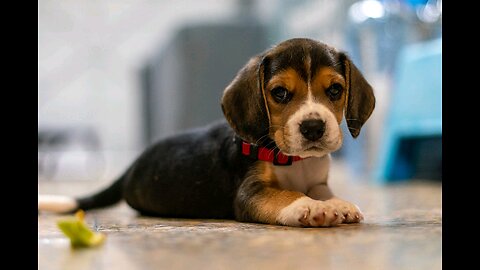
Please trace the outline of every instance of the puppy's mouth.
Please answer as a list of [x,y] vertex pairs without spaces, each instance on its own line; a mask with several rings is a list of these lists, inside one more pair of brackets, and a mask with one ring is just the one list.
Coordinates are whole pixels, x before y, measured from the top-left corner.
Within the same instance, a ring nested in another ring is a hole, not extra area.
[[323,139],[313,142],[301,139],[296,141],[292,140],[287,136],[283,137],[282,135],[282,139],[276,141],[279,148],[284,154],[292,156],[298,156],[302,158],[313,157],[322,157],[332,152],[337,150],[341,145],[341,137],[337,138],[332,141]]
[[297,155],[303,158],[308,157],[321,157],[331,152],[331,149],[330,148],[325,146],[320,143],[319,143],[312,145],[308,145],[304,147],[303,148],[303,149],[299,151],[294,151],[298,153],[295,155]]
[[303,151],[323,151],[324,149],[318,146],[312,146],[307,148]]
[[298,156],[302,158],[313,157],[321,157],[331,152],[332,150],[328,147],[324,145],[320,142],[306,144],[299,148],[289,147],[287,141],[284,141],[284,143],[280,143],[281,147],[279,147],[282,152],[287,155],[294,156]]

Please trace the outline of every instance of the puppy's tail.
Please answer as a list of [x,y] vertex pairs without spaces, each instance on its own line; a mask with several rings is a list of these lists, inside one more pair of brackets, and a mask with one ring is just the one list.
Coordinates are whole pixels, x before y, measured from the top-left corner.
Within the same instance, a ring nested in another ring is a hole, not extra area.
[[66,213],[71,213],[81,209],[86,211],[91,209],[104,207],[112,205],[120,201],[123,197],[123,187],[124,177],[121,177],[108,187],[92,195],[78,198],[59,195],[38,195],[38,211],[52,212],[61,214]]

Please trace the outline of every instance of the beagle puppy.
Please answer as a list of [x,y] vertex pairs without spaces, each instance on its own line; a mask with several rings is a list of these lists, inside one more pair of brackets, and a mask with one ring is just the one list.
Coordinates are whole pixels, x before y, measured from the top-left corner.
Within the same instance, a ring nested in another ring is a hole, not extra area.
[[221,101],[221,107],[226,119],[173,137],[166,138],[151,146],[109,187],[93,195],[79,198],[45,195],[39,195],[39,210],[63,213],[109,206],[123,199],[132,207],[144,215],[182,218],[235,219],[239,221],[295,226],[322,227],[334,226],[341,223],[358,223],[364,218],[357,206],[334,195],[328,185],[330,153],[342,147],[343,137],[340,126],[344,113],[349,132],[355,139],[374,109],[375,99],[372,88],[346,54],[318,41],[302,38],[285,41],[250,59],[224,91]]

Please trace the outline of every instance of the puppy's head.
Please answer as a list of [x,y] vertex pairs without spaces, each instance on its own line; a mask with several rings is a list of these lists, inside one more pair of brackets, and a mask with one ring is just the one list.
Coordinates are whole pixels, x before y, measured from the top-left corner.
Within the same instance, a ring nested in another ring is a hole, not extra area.
[[253,57],[239,72],[235,78],[225,90],[222,99],[222,109],[227,120],[238,135],[250,143],[260,144],[273,140],[280,150],[287,155],[297,155],[302,157],[321,156],[339,149],[343,141],[340,125],[344,114],[351,135],[355,138],[359,135],[361,128],[373,111],[375,102],[372,88],[359,71],[346,55],[325,44],[309,39],[292,39],[281,43],[260,55]]

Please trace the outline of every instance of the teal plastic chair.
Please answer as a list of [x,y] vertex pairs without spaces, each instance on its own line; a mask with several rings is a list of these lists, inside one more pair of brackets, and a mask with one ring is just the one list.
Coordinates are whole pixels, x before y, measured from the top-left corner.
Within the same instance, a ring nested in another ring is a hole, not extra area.
[[377,182],[387,182],[395,180],[406,180],[412,178],[414,173],[414,165],[411,157],[405,153],[401,147],[402,140],[410,139],[434,137],[442,135],[442,38],[419,44],[407,45],[399,54],[394,75],[394,85],[390,100],[390,105],[384,128],[383,140],[378,157],[376,177]]

